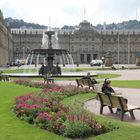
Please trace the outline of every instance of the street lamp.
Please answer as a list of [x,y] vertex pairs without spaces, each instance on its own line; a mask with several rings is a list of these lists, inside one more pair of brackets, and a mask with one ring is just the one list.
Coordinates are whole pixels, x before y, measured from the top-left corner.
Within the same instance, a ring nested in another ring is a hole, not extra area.
[[23,59],[25,59],[25,48],[24,46],[22,52],[23,50]]
[[102,69],[103,69],[104,61],[105,58],[103,57],[101,57],[102,63],[103,61],[102,65]]
[[117,54],[118,60],[118,66],[120,62],[120,57],[119,59],[120,55],[120,42],[119,31],[118,32],[118,51],[117,49],[118,52],[118,56]]
[[130,63],[130,32],[128,32],[128,66]]

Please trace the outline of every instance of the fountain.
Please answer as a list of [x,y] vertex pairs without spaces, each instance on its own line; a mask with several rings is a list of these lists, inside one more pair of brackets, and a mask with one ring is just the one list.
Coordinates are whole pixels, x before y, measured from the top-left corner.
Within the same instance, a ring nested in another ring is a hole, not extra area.
[[[26,73],[26,69],[25,70],[23,74],[9,74],[9,76],[14,77],[37,77],[41,75],[48,74],[46,73],[50,73],[55,77],[82,77],[86,75],[85,71],[84,73],[71,72],[69,73],[61,73],[61,68],[57,65],[59,64],[63,66],[65,66],[71,64],[71,65],[73,64],[73,60],[70,54],[67,50],[63,49],[59,49],[58,44],[57,34],[53,31],[47,31],[43,33],[43,36],[41,49],[33,49],[27,58],[26,64],[26,68],[32,69],[34,65],[34,68],[38,69],[39,68],[41,69],[35,74],[31,73]],[[97,74],[92,75],[90,76],[94,76]],[[42,68],[43,68],[43,72],[42,73]],[[43,66],[40,68],[41,65]],[[44,66],[45,64],[47,66]]]
[[[30,56],[28,57],[27,64],[35,64],[36,66],[40,64],[44,64],[46,65],[44,73],[38,73],[43,75],[49,72],[53,75],[61,75],[61,72],[58,64],[62,64],[64,67],[67,64],[73,64],[73,62],[72,58],[67,50],[63,49],[59,49],[55,47],[58,43],[57,44],[56,36],[54,31],[45,31],[47,32],[43,33],[42,48],[43,49],[36,49],[32,50]],[[59,69],[59,71],[58,72],[58,67]]]

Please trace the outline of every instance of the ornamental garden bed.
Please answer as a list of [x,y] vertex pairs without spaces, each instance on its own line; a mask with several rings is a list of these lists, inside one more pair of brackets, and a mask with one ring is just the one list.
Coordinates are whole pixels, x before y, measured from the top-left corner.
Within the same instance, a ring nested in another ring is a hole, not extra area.
[[36,83],[23,79],[25,80],[16,80],[15,83],[22,85],[33,87],[37,87],[42,88],[42,90],[38,92],[28,94],[23,96],[19,96],[15,98],[15,103],[13,109],[16,114],[17,117],[37,127],[51,131],[59,135],[60,135],[71,138],[82,138],[91,136],[95,136],[101,134],[106,133],[114,129],[116,129],[116,127],[111,124],[107,125],[103,125],[102,123],[96,121],[96,120],[92,114],[85,110],[83,108],[79,102],[74,104],[70,106],[65,106],[60,103],[61,100],[68,97],[73,96],[77,94],[85,94],[91,92],[89,89],[78,89],[74,86],[70,85],[66,86],[59,86],[54,84],[50,84]]

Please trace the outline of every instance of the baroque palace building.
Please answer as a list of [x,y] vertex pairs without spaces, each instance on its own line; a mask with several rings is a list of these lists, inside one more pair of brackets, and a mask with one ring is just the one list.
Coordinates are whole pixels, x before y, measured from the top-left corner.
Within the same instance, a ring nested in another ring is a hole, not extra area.
[[4,65],[8,63],[13,60],[13,43],[12,36],[10,28],[5,26],[4,23],[3,13],[2,13],[0,9],[0,66]]
[[[133,64],[137,63],[137,65],[139,65],[140,55],[140,30],[104,30],[97,30],[87,21],[85,20],[80,23],[78,28],[72,30],[68,29],[63,29],[57,30],[58,42],[60,48],[63,49],[67,49],[72,55],[75,64],[89,64],[91,60],[96,59],[104,59],[106,65],[117,64]],[[12,29],[13,40],[14,44],[14,59],[22,59],[26,58],[30,51],[33,49],[41,48],[42,40],[42,35],[45,30],[35,29]]]
[[39,29],[11,29],[12,31],[14,46],[13,52],[14,60],[19,59],[25,59],[29,56],[28,55],[31,51],[31,50],[35,49],[39,49],[41,48],[42,40],[42,35],[45,30]]

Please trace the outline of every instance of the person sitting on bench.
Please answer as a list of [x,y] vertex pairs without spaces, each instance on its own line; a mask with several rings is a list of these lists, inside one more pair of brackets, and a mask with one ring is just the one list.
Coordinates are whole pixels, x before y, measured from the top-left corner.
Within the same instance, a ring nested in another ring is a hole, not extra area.
[[[106,94],[111,95],[113,93],[115,93],[115,91],[111,86],[111,80],[107,79],[105,79],[102,89],[102,92]],[[120,114],[120,111],[122,110],[118,109],[116,110],[116,114]],[[128,102],[127,98],[126,100],[125,98],[126,104]]]
[[92,84],[97,84],[97,81],[93,78],[92,80],[90,74],[88,71],[87,76],[83,77],[83,79],[89,79],[90,80]]
[[4,75],[2,70],[1,72],[0,70],[0,81],[3,81],[1,80],[5,81],[9,81],[9,76],[8,75]]
[[47,80],[47,83],[54,83],[54,80],[51,76],[51,72],[48,72],[47,74],[43,76],[44,78],[44,84]]
[[105,79],[102,89],[102,92],[106,94],[111,94],[116,92],[114,90],[111,86],[111,80]]

